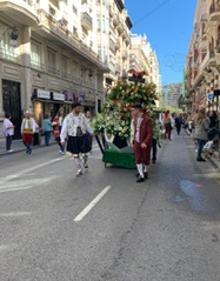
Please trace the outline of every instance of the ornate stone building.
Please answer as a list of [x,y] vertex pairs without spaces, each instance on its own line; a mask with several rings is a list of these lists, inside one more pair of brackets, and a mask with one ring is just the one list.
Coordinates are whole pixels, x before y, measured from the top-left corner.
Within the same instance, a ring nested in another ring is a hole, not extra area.
[[195,111],[202,107],[206,107],[209,110],[219,110],[220,73],[219,75],[220,67],[220,1],[214,0],[198,0],[194,24],[194,30],[192,36],[186,67],[187,87],[187,103],[188,111]]
[[68,111],[69,104],[75,100],[79,100],[85,105],[96,111],[101,105],[103,97],[103,81],[104,73],[108,71],[108,63],[99,56],[97,38],[97,15],[96,0],[83,0],[79,1],[67,0],[14,0],[6,1],[0,0],[0,115],[2,119],[4,112],[8,112],[13,115],[13,120],[16,126],[16,135],[19,136],[19,131],[22,114],[24,110],[33,110],[36,118],[39,124],[45,112],[55,116],[61,106]]

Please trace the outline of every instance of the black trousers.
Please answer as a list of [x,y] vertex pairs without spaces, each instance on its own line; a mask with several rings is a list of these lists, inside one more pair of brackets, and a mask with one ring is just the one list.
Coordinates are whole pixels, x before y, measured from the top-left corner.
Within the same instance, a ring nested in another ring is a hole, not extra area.
[[157,141],[158,140],[154,139],[152,141],[152,160],[155,161],[157,160]]
[[180,135],[181,129],[181,125],[176,125],[177,134]]
[[6,149],[8,152],[11,148],[12,142],[12,136],[7,136],[6,139]]

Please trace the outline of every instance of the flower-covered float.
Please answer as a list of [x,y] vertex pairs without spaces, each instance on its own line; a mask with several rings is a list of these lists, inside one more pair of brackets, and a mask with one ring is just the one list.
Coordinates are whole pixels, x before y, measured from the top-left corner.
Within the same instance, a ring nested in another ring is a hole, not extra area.
[[155,101],[157,98],[156,87],[153,83],[145,84],[143,78],[144,72],[138,73],[132,70],[132,75],[128,81],[119,81],[116,86],[112,88],[108,96],[102,112],[96,116],[93,122],[94,129],[97,141],[103,154],[103,161],[107,167],[107,163],[126,168],[135,168],[135,162],[133,150],[132,150],[130,141],[131,131],[131,111],[134,104],[142,104],[143,110],[147,110],[150,114],[155,109]]

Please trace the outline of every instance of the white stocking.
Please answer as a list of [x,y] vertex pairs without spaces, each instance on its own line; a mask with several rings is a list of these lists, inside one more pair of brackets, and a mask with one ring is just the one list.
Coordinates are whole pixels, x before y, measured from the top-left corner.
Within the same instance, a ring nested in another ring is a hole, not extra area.
[[143,165],[141,164],[137,164],[137,169],[141,177],[144,178],[143,169]]
[[81,159],[79,157],[75,157],[74,159],[76,167],[77,170],[81,170]]
[[148,166],[146,165],[144,165],[144,173],[147,173],[148,171]]

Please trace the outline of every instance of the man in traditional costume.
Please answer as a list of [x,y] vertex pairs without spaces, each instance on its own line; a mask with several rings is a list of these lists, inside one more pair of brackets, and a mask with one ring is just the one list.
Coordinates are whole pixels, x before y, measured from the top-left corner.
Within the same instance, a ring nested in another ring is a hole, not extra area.
[[26,146],[26,153],[30,155],[31,153],[32,155],[32,150],[33,138],[36,128],[35,122],[32,116],[31,112],[27,111],[26,112],[24,118],[22,122],[21,129],[21,133],[24,145]]
[[152,121],[148,115],[143,111],[141,104],[138,104],[133,107],[133,111],[132,113],[133,117],[132,126],[133,136],[133,140],[132,142],[135,155],[137,168],[138,172],[137,182],[140,183],[146,181],[144,180],[148,178],[148,166],[150,165],[151,155],[151,150],[153,131]]
[[78,176],[82,175],[85,171],[85,167],[86,169],[88,167],[86,161],[86,167],[85,166],[84,158],[84,154],[88,152],[87,142],[85,141],[87,132],[93,135],[93,131],[88,121],[83,113],[81,113],[81,104],[79,103],[75,103],[72,107],[72,111],[70,114],[66,116],[62,125],[61,135],[60,136],[62,145],[64,145],[66,140],[67,140],[67,148],[66,150],[72,154],[73,154],[77,170],[77,176]]

